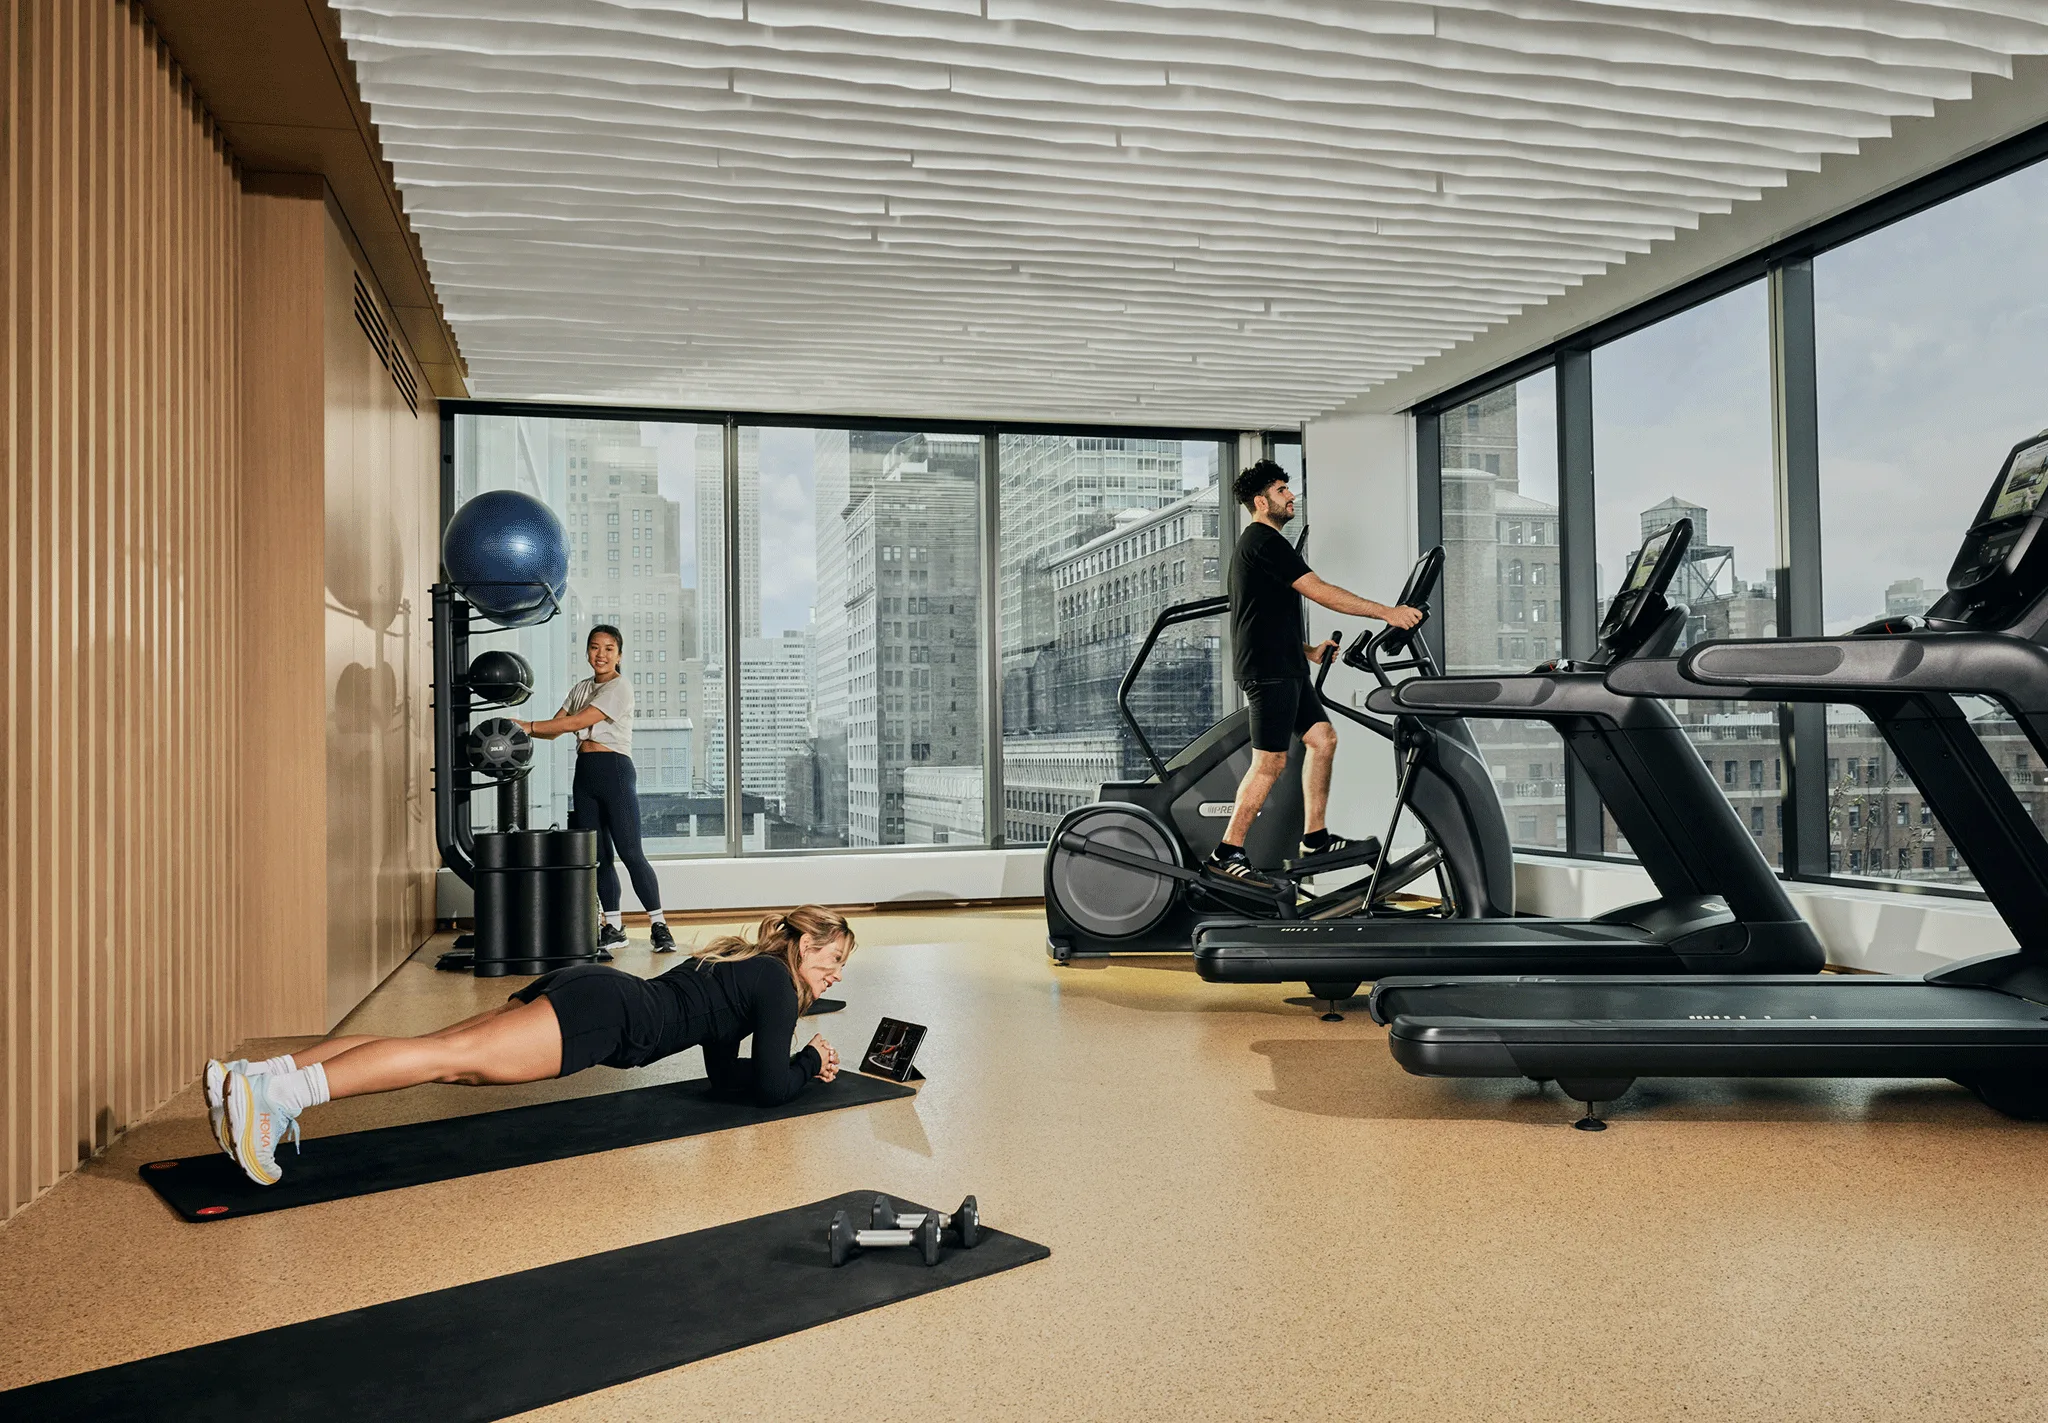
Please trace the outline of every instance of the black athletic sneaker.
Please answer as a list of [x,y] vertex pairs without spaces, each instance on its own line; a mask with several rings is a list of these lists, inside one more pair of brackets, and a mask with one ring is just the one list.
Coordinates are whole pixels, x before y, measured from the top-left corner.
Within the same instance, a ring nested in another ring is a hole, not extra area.
[[1242,853],[1225,855],[1220,851],[1212,853],[1202,864],[1201,868],[1204,873],[1223,877],[1254,888],[1265,889],[1277,888],[1275,882],[1254,868]]
[[676,953],[677,946],[674,938],[666,923],[651,924],[650,935],[654,953]]
[[1304,860],[1360,850],[1364,850],[1376,857],[1379,847],[1376,837],[1349,838],[1331,833],[1320,847],[1312,847],[1304,840],[1301,847],[1301,855]]
[[615,957],[611,950],[626,945],[627,939],[622,928],[606,923],[602,928],[597,942],[595,958],[596,962],[610,962]]

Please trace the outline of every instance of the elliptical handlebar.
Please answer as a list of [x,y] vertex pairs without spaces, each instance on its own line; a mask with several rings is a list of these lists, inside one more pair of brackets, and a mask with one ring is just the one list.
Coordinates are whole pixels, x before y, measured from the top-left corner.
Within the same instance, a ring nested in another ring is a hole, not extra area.
[[1440,545],[1424,553],[1412,569],[1395,606],[1415,606],[1424,616],[1413,628],[1404,629],[1388,624],[1376,629],[1362,629],[1343,653],[1345,663],[1353,669],[1370,673],[1383,686],[1393,686],[1392,671],[1416,670],[1423,676],[1439,676],[1438,663],[1421,633],[1431,615],[1430,599],[1440,579],[1445,555]]
[[1342,633],[1340,628],[1333,631],[1328,641],[1338,644],[1319,664],[1314,683],[1316,691],[1320,695],[1333,665],[1338,661],[1342,645]]

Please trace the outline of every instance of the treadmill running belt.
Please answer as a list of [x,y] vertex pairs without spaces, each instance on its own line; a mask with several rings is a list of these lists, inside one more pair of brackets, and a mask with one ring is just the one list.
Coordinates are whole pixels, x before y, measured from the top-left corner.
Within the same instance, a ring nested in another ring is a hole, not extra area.
[[[830,1265],[825,1236],[834,1211],[843,1208],[863,1222],[876,1192],[867,1191],[642,1244],[289,1325],[0,1393],[0,1415],[12,1420],[211,1420],[251,1416],[300,1423],[436,1420],[440,1423],[480,1423],[513,1415],[1046,1258],[1048,1247],[984,1227],[974,1249],[945,1246],[939,1264],[928,1268],[914,1249],[865,1252],[837,1270]],[[930,1209],[897,1199],[899,1212]]]
[[188,1222],[207,1222],[285,1209],[549,1161],[912,1096],[915,1088],[845,1071],[830,1083],[812,1083],[796,1100],[781,1107],[766,1108],[710,1097],[702,1079],[306,1140],[301,1152],[288,1145],[279,1152],[284,1179],[270,1187],[257,1186],[222,1152],[145,1164],[140,1176]]

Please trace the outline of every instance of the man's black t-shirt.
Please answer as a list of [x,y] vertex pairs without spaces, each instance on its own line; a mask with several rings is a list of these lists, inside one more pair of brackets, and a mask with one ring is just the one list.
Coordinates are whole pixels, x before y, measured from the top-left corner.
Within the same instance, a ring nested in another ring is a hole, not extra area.
[[1311,569],[1282,534],[1264,523],[1254,521],[1245,528],[1234,551],[1230,572],[1231,626],[1234,675],[1240,682],[1280,678],[1309,679],[1309,664],[1304,656],[1305,634],[1301,597],[1291,586]]

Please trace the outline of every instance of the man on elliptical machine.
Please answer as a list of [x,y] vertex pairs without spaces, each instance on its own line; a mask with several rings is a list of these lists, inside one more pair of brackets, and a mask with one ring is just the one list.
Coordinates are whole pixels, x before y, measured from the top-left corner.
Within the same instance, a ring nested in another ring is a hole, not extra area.
[[1253,761],[1239,785],[1226,835],[1202,869],[1246,883],[1264,883],[1242,848],[1251,826],[1285,767],[1292,736],[1303,739],[1304,857],[1343,851],[1356,842],[1331,834],[1325,823],[1337,737],[1310,677],[1309,667],[1337,654],[1337,641],[1307,644],[1301,602],[1303,597],[1342,615],[1379,619],[1403,630],[1418,625],[1424,614],[1410,606],[1390,607],[1358,596],[1317,576],[1280,531],[1295,516],[1296,500],[1287,472],[1273,460],[1261,460],[1238,474],[1232,492],[1252,517],[1236,544],[1228,582],[1234,674],[1248,699]]

